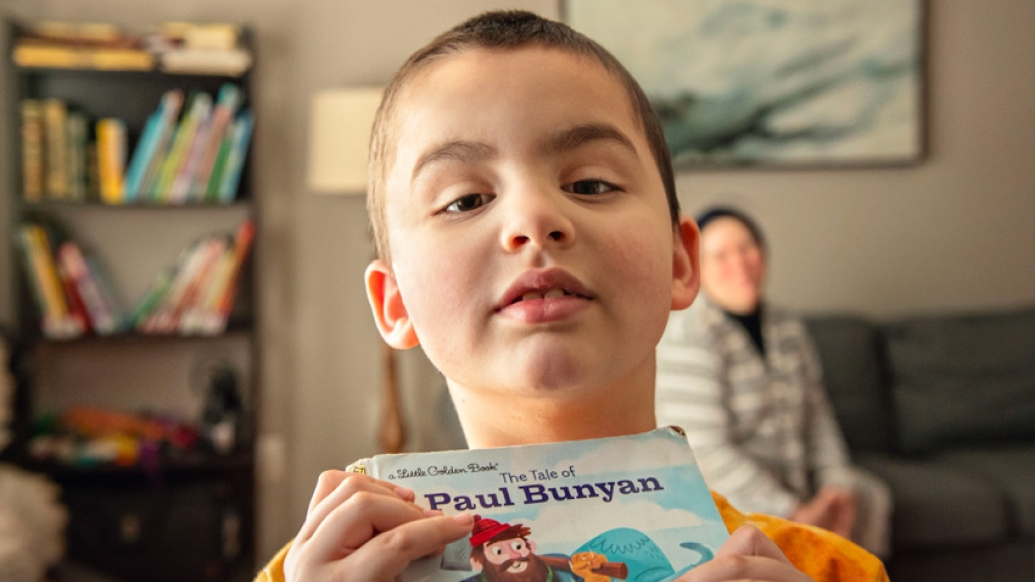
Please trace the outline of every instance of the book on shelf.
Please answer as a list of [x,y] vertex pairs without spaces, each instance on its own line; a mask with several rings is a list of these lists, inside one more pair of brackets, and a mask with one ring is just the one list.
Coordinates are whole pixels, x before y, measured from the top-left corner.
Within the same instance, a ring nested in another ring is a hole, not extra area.
[[22,187],[24,199],[28,202],[38,202],[43,200],[45,187],[44,142],[44,125],[43,108],[41,102],[35,99],[24,99],[21,104],[22,126]]
[[100,193],[102,201],[109,204],[120,204],[124,202],[124,179],[127,144],[126,126],[122,120],[115,118],[104,118],[99,120],[96,127],[97,141],[98,171],[100,180]]
[[19,242],[22,249],[26,273],[32,287],[41,318],[41,330],[47,338],[64,339],[75,337],[83,333],[83,329],[70,310],[52,250],[51,238],[39,224],[25,223],[19,229]]
[[241,102],[241,91],[235,84],[227,83],[220,88],[215,109],[212,119],[212,125],[201,158],[196,174],[192,177],[191,194],[191,200],[204,201],[206,197],[208,182],[213,173],[221,145]]
[[79,111],[69,111],[66,118],[66,142],[67,150],[66,159],[67,165],[68,199],[72,201],[85,201],[87,193],[87,160],[86,149],[88,141],[88,121],[86,115]]
[[160,101],[158,108],[148,119],[143,130],[126,173],[125,196],[127,203],[147,198],[141,195],[148,175],[164,155],[166,142],[171,134],[183,102],[183,92],[177,89],[166,91]]
[[480,582],[486,580],[517,580],[539,582],[628,580],[638,582],[668,582],[712,558],[728,534],[682,431],[670,426],[642,434],[570,442],[458,451],[381,455],[355,463],[349,468],[414,490],[417,505],[450,514],[466,511],[476,514],[472,535],[449,545],[441,555],[413,561],[397,579],[406,582]]
[[250,110],[244,109],[237,117],[233,124],[225,165],[221,169],[220,175],[212,174],[219,179],[218,188],[216,192],[216,200],[222,203],[231,202],[236,196],[247,150],[251,135],[254,122],[254,116]]
[[67,199],[68,189],[67,138],[67,107],[64,101],[57,99],[45,99],[43,103],[44,125],[45,136],[44,145],[45,177],[46,191],[51,198],[61,200]]

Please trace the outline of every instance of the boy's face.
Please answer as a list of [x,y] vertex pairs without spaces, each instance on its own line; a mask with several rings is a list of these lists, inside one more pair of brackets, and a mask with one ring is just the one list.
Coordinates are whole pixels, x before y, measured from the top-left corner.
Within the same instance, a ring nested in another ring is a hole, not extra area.
[[390,267],[376,260],[367,273],[368,289],[380,329],[390,344],[403,349],[421,343],[432,362],[455,385],[516,396],[533,396],[562,389],[575,396],[634,377],[653,380],[655,347],[671,309],[687,307],[697,292],[696,228],[690,220],[673,229],[661,178],[623,87],[596,61],[553,49],[529,47],[510,50],[471,50],[442,58],[416,75],[400,97],[394,126],[398,140],[386,184],[386,224],[392,259]]

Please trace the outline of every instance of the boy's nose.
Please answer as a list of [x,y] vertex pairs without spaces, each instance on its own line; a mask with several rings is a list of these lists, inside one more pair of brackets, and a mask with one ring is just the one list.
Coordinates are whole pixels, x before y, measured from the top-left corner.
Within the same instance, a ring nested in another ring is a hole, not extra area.
[[504,248],[509,251],[518,251],[530,246],[542,249],[550,247],[563,248],[571,245],[575,234],[572,222],[561,207],[565,202],[549,194],[516,195],[507,211],[501,242]]

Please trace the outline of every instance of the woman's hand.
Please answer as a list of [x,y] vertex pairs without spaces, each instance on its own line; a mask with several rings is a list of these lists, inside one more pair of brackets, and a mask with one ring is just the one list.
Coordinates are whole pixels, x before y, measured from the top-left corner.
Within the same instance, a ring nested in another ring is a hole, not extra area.
[[747,525],[737,529],[716,553],[714,559],[693,569],[679,578],[679,582],[727,582],[747,580],[759,582],[812,582],[811,578],[794,567],[774,542],[753,526]]
[[473,525],[473,516],[466,514],[446,517],[438,511],[425,510],[414,504],[414,493],[407,489],[365,475],[342,471],[328,471],[321,474],[308,509],[307,517],[286,556],[284,566],[286,580],[295,582],[348,580],[390,582],[414,559],[441,552],[447,544],[469,534]]

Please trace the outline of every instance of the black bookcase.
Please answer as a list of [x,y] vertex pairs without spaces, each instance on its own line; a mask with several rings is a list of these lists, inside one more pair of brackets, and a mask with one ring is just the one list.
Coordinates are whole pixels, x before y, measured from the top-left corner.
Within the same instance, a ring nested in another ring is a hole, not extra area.
[[[12,293],[18,354],[15,366],[19,381],[15,441],[4,453],[5,460],[48,475],[62,487],[62,500],[70,510],[67,559],[119,580],[251,580],[255,565],[255,480],[254,423],[258,410],[259,351],[255,267],[260,249],[255,243],[242,270],[227,331],[216,336],[144,335],[128,332],[106,337],[87,335],[71,340],[50,340],[40,332],[40,318],[18,243],[13,242],[7,273],[0,273],[4,293]],[[54,219],[102,260],[124,305],[131,309],[156,273],[175,264],[180,251],[193,240],[217,232],[231,233],[245,219],[252,219],[261,233],[252,155],[247,155],[234,203],[135,204],[111,205],[96,201],[26,201],[22,193],[21,102],[25,99],[60,98],[82,110],[89,118],[116,117],[125,121],[131,154],[147,120],[169,89],[202,90],[215,97],[223,83],[232,82],[242,88],[245,106],[255,111],[251,79],[255,64],[240,77],[137,71],[19,67],[12,59],[14,44],[25,29],[21,22],[7,21],[3,96],[8,158],[4,161],[3,206],[9,234],[27,217]],[[217,453],[205,447],[172,456],[160,455],[146,466],[85,465],[39,460],[29,447],[40,414],[75,404],[174,415],[183,420],[197,420],[216,370],[233,375],[243,404],[232,452]],[[250,30],[243,30],[243,46],[251,49]]]

